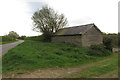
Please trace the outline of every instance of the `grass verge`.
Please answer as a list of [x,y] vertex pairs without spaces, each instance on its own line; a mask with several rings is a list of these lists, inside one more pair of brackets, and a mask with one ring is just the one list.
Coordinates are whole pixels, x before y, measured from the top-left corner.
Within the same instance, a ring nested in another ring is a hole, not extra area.
[[24,43],[20,44],[16,47],[8,51],[8,53],[4,55],[2,59],[3,67],[3,74],[5,74],[11,72],[15,72],[20,70],[26,71],[26,70],[30,71],[44,68],[59,67],[70,67],[83,64],[97,61],[107,57],[102,57],[88,56],[89,48],[82,48],[72,45],[64,43],[49,43],[45,42],[31,41],[25,41]]
[[99,76],[105,78],[103,77],[107,78],[112,77],[113,75],[113,77],[118,75],[117,72],[118,74],[117,70],[118,72],[118,56],[116,55],[115,54],[112,58],[105,61],[101,63],[97,64],[96,65],[89,68],[85,70],[84,70],[81,72],[68,76],[67,78],[99,78]]

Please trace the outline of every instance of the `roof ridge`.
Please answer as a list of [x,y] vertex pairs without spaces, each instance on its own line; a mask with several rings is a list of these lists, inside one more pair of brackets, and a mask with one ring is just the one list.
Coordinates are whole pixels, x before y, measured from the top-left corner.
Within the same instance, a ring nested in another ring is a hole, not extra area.
[[78,26],[68,27],[60,29],[55,33],[58,35],[65,35],[78,34],[83,34],[87,32],[85,31],[87,31],[96,24],[92,23],[90,24],[80,25]]
[[94,23],[90,23],[88,24],[78,25],[81,26],[85,26],[90,25],[94,25]]
[[77,27],[81,27],[89,25],[94,25],[94,23],[88,23],[90,24],[86,24],[75,26],[62,28],[59,30],[64,29],[73,28]]
[[83,32],[83,34],[86,33],[89,29],[93,27],[94,23],[93,26],[91,23],[92,26],[91,26]]

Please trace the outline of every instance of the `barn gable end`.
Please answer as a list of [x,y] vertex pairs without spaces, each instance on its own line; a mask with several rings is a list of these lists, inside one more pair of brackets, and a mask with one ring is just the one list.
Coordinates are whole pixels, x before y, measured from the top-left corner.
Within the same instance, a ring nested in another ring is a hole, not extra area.
[[103,39],[102,32],[95,26],[94,26],[90,28],[87,32],[82,35],[82,46],[88,46],[93,45],[102,44]]

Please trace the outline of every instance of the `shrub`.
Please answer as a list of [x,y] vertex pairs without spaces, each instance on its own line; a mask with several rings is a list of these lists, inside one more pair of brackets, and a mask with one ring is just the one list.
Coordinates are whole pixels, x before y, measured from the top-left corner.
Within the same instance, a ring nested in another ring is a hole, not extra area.
[[41,37],[42,41],[47,42],[51,42],[52,34],[53,33],[44,33],[44,35],[43,33]]
[[13,41],[13,38],[9,37],[11,36],[6,35],[4,36],[2,36],[2,40],[3,42],[8,41]]
[[103,37],[104,39],[108,38],[112,39],[112,47],[118,47],[118,44],[119,40],[118,40],[120,37],[119,36],[119,32],[118,34],[112,33],[107,33],[109,34],[104,34]]
[[106,37],[103,39],[103,43],[106,49],[112,51],[112,39],[110,37]]
[[9,34],[2,36],[2,42],[11,41],[15,41],[19,36],[16,32],[12,31],[10,31]]
[[111,52],[110,51],[106,49],[104,45],[94,45],[90,46],[90,49],[89,49],[87,54],[91,56],[107,56],[111,54]]
[[16,32],[12,31],[11,30],[7,36],[9,36],[9,37],[13,39],[11,40],[16,40],[19,36]]
[[120,33],[118,33],[118,47],[120,47]]
[[0,42],[2,42],[2,36],[0,36]]

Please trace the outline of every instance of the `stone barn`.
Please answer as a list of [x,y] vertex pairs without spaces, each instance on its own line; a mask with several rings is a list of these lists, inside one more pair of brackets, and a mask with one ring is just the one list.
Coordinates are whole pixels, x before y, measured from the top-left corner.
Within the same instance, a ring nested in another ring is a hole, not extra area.
[[80,46],[87,46],[101,44],[103,43],[103,37],[102,33],[97,27],[95,24],[88,24],[84,25],[71,27],[60,29],[58,30],[52,38],[52,42],[62,42],[74,44]]

